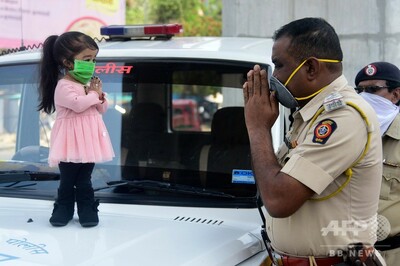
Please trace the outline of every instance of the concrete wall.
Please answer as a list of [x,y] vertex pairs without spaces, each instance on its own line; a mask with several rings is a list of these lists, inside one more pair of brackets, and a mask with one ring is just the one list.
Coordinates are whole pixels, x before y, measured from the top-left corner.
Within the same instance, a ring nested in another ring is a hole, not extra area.
[[279,27],[293,20],[305,17],[321,17],[327,20],[336,30],[340,38],[344,56],[344,73],[349,81],[349,85],[354,85],[354,77],[362,66],[374,61],[386,61],[396,64],[400,69],[400,0],[223,0],[223,36],[253,36],[270,38]]

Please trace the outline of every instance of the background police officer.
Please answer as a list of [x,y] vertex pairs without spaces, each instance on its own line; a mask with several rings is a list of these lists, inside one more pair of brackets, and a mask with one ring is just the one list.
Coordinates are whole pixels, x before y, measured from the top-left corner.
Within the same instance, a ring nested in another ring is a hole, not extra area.
[[383,174],[378,213],[385,218],[380,217],[382,222],[389,221],[390,227],[385,227],[384,222],[378,232],[378,241],[374,246],[379,250],[384,257],[388,266],[397,266],[400,262],[400,117],[398,104],[400,100],[400,70],[393,64],[386,62],[375,62],[369,64],[361,69],[358,73],[355,79],[355,83],[362,97],[368,101],[377,113],[380,124],[380,129],[382,137],[383,151]]

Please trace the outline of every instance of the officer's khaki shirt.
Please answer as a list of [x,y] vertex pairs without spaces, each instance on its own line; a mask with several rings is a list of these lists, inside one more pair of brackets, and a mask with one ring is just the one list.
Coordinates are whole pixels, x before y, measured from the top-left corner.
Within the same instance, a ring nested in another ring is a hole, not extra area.
[[[293,255],[302,256],[312,255],[317,256],[338,255],[337,249],[346,249],[347,245],[351,243],[361,242],[372,245],[376,240],[376,221],[382,174],[382,150],[378,119],[373,109],[352,87],[348,86],[346,78],[342,75],[317,95],[305,106],[295,113],[292,129],[288,134],[289,140],[297,142],[297,147],[289,150],[284,143],[277,153],[278,160],[284,165],[281,171],[287,173],[308,187],[315,191],[315,198],[329,195],[345,182],[346,178],[344,173],[361,155],[366,146],[367,138],[367,125],[355,108],[348,106],[328,112],[323,112],[310,127],[311,120],[321,106],[325,98],[335,91],[339,92],[345,101],[355,103],[367,116],[374,129],[371,135],[370,147],[362,161],[352,168],[353,175],[349,183],[341,192],[329,199],[322,201],[308,201],[290,217],[284,218],[273,218],[267,215],[267,232],[272,244],[276,251]],[[332,124],[331,131],[323,135],[322,141],[313,141],[317,134],[323,132],[315,129],[328,122]]]
[[[382,140],[383,148],[383,174],[382,183],[378,213],[388,219],[383,221],[383,228],[378,233],[378,239],[381,240],[386,236],[393,236],[400,233],[400,114],[398,114],[385,133]],[[388,220],[390,226],[385,226]]]

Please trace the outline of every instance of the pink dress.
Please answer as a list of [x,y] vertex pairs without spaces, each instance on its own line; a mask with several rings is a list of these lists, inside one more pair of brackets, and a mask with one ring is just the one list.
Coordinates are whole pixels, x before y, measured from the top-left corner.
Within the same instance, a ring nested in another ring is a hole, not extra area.
[[86,94],[82,85],[78,83],[64,79],[60,79],[56,87],[54,97],[56,112],[56,119],[51,132],[50,149],[48,162],[51,167],[57,166],[60,161],[64,162],[83,163],[95,163],[109,161],[114,157],[114,153],[108,132],[102,118],[102,114],[106,112],[108,104],[106,99],[102,104],[97,93],[93,91]]

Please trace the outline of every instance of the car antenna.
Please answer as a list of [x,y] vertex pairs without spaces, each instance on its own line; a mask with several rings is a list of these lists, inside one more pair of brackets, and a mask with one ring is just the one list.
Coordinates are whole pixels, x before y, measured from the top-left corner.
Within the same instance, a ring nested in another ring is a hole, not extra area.
[[24,20],[23,15],[22,2],[24,1],[20,1],[20,7],[21,23],[20,29],[21,41],[21,45],[19,50],[21,50],[19,51],[25,50],[24,42],[23,27]]

